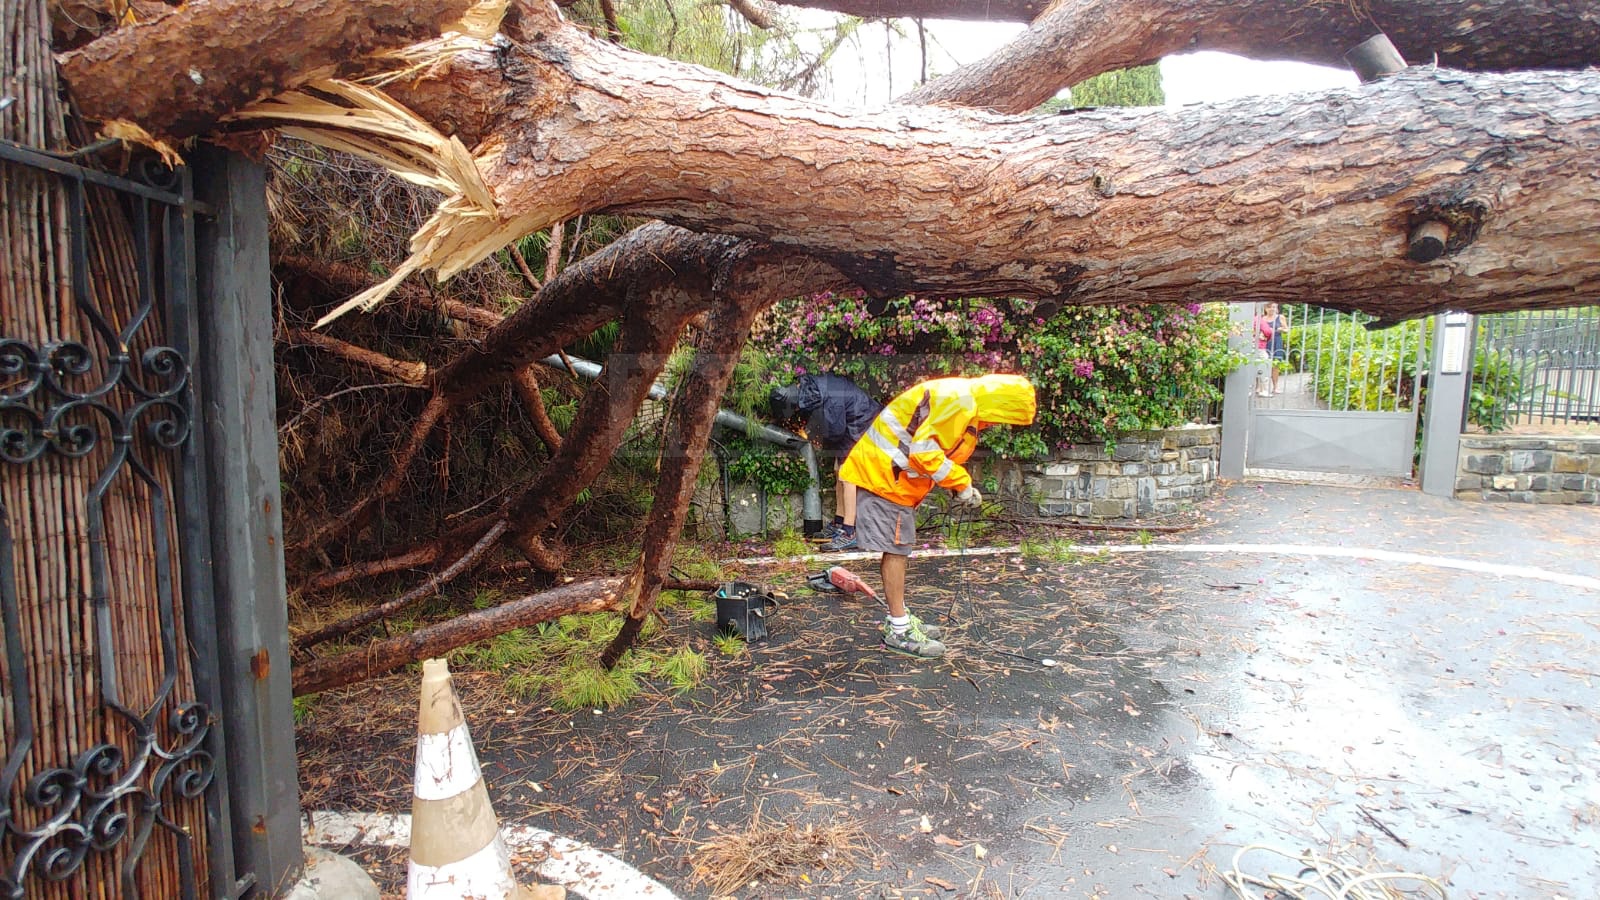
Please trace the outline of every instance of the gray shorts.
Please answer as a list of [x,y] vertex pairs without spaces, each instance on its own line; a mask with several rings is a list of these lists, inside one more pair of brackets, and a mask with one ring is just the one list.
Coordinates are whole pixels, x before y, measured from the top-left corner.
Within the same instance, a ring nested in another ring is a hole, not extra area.
[[858,491],[856,507],[856,538],[860,549],[909,556],[916,544],[916,512],[914,508],[898,505],[866,490]]

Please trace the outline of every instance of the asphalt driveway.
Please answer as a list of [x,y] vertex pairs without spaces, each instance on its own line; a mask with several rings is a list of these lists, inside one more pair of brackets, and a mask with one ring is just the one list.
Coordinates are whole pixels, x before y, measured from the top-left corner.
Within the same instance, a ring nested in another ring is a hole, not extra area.
[[[1442,501],[1406,491],[1242,482],[1206,504],[1210,524],[1141,545],[914,560],[913,606],[952,629],[946,660],[919,663],[875,649],[876,604],[800,593],[780,612],[771,642],[740,659],[719,659],[705,687],[687,696],[656,695],[614,712],[509,711],[484,677],[463,676],[458,684],[500,818],[537,825],[607,850],[688,898],[711,895],[691,867],[702,843],[749,826],[754,816],[803,824],[860,823],[871,841],[860,864],[808,873],[806,882],[745,884],[739,897],[1231,897],[1221,877],[1250,844],[1295,854],[1310,851],[1364,870],[1399,869],[1437,878],[1455,897],[1590,898],[1600,884],[1600,723],[1593,702],[1600,646],[1600,516],[1594,509],[1512,507]],[[338,708],[361,709],[363,692],[407,690],[407,681],[389,678],[339,696],[301,731],[301,744],[317,758],[315,798],[325,808],[408,808],[410,750],[407,723],[369,723],[354,737]],[[1252,875],[1295,871],[1297,864],[1256,849],[1240,861]],[[395,860],[369,856],[383,877]]]

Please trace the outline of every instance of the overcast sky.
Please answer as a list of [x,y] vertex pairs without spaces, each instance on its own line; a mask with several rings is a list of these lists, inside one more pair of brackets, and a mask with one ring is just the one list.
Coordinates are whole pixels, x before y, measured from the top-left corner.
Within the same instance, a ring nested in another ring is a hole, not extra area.
[[[1354,86],[1359,82],[1349,70],[1285,62],[1258,62],[1216,52],[1202,52],[1166,58],[1162,63],[1163,84],[1169,106],[1225,100],[1250,95],[1312,91]],[[888,46],[884,26],[875,24],[863,28],[858,45],[841,49],[830,68],[834,81],[833,101],[847,105],[866,108],[879,106],[913,86],[922,66],[915,35],[908,23],[904,26],[912,33]],[[991,54],[1023,29],[1019,23],[928,21],[930,73],[934,77]]]

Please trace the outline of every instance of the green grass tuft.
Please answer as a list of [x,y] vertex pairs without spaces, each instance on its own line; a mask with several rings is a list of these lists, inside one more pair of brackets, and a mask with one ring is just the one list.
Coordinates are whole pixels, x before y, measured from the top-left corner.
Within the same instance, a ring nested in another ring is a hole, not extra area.
[[807,555],[812,548],[791,528],[786,530],[772,542],[772,555],[778,557],[798,557]]
[[631,666],[619,666],[607,672],[594,660],[570,660],[562,667],[554,693],[554,706],[569,711],[587,708],[614,708],[631,700],[640,689]]
[[681,693],[699,686],[709,671],[709,663],[705,655],[685,646],[672,654],[655,659],[651,669],[654,675],[669,682],[675,690]]
[[724,633],[718,633],[713,639],[713,645],[718,652],[725,656],[735,658],[745,655],[748,651],[746,642],[740,636]]

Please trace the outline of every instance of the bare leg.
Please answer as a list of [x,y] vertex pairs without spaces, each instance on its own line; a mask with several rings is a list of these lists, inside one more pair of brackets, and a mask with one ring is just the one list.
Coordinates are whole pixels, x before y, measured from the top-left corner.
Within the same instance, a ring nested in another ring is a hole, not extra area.
[[838,482],[838,487],[836,491],[836,513],[842,517],[845,525],[850,526],[855,526],[856,513],[857,485],[846,482]]
[[881,559],[880,570],[885,590],[885,598],[890,616],[899,618],[906,615],[905,594],[905,584],[908,556],[884,552]]

